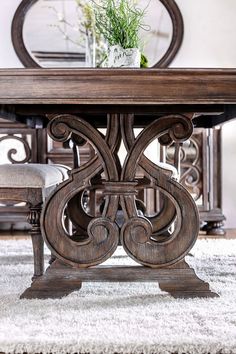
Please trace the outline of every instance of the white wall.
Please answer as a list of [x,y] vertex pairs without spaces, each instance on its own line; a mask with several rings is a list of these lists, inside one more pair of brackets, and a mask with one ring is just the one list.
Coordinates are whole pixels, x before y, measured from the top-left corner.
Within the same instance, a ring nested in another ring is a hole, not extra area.
[[11,43],[11,21],[17,8],[21,1],[22,0],[6,0],[0,2],[0,68],[8,67],[10,68],[19,67],[23,67],[17,56]]
[[[171,67],[181,67],[236,68],[236,0],[176,0],[184,19],[184,24],[185,30],[183,43],[181,48],[175,59],[172,63]],[[223,125],[222,140],[222,182],[223,212],[227,219],[225,223],[225,227],[230,228],[236,228],[236,121],[232,121]]]
[[[176,0],[184,19],[185,30],[184,39],[182,46],[171,66],[174,67],[236,67],[236,0]],[[236,162],[235,158],[236,152],[236,120],[224,125],[223,130],[223,211],[227,218],[225,226],[236,228],[236,189],[235,185],[236,177]],[[10,26],[11,20],[20,0],[9,0],[0,2],[0,67],[23,67],[17,57],[11,44]]]
[[206,67],[210,68],[223,67],[225,68],[236,67],[236,0],[176,0],[183,16],[185,31],[183,44],[172,65],[176,67]]

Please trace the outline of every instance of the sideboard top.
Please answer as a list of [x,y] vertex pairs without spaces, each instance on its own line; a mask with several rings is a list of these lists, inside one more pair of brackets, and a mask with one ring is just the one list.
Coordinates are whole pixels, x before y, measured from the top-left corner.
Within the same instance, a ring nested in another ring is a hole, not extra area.
[[148,105],[197,104],[236,104],[236,69],[0,69],[0,104],[64,104],[99,105],[133,105],[131,106]]

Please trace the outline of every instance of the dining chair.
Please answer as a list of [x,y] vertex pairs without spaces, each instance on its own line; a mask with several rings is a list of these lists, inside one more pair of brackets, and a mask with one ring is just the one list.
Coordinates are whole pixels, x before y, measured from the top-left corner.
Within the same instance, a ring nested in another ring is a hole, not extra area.
[[63,182],[68,176],[68,168],[63,165],[51,165],[35,163],[23,164],[4,164],[0,165],[0,207],[1,213],[4,213],[4,208],[7,203],[26,203],[27,211],[27,219],[31,226],[30,233],[33,247],[34,267],[34,271],[32,280],[42,275],[44,271],[44,244],[40,227],[40,217],[43,204],[46,199],[59,183]]

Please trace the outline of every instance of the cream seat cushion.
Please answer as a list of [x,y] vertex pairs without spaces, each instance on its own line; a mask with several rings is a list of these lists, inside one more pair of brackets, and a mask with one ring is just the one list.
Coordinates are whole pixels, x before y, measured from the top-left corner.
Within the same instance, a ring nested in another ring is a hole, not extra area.
[[2,164],[0,167],[0,187],[17,188],[47,188],[55,185],[61,182],[67,178],[67,174],[68,168],[61,165],[57,166],[58,165],[36,164]]

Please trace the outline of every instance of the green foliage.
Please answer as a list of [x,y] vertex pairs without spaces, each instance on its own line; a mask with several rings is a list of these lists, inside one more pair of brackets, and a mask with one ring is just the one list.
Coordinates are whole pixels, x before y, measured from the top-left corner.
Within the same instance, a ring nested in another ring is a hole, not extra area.
[[134,0],[102,0],[98,3],[94,3],[94,10],[97,30],[101,33],[110,46],[115,45],[119,45],[125,49],[130,48],[140,48],[139,29],[143,27],[142,20],[145,14],[145,9],[143,10],[138,8]]
[[95,29],[95,18],[93,8],[90,3],[83,0],[75,0],[76,3],[78,7],[81,11],[83,16],[82,25],[85,29],[86,30],[93,32]]
[[142,53],[141,52],[141,56],[140,67],[143,68],[147,68],[148,66],[148,60],[146,56]]

